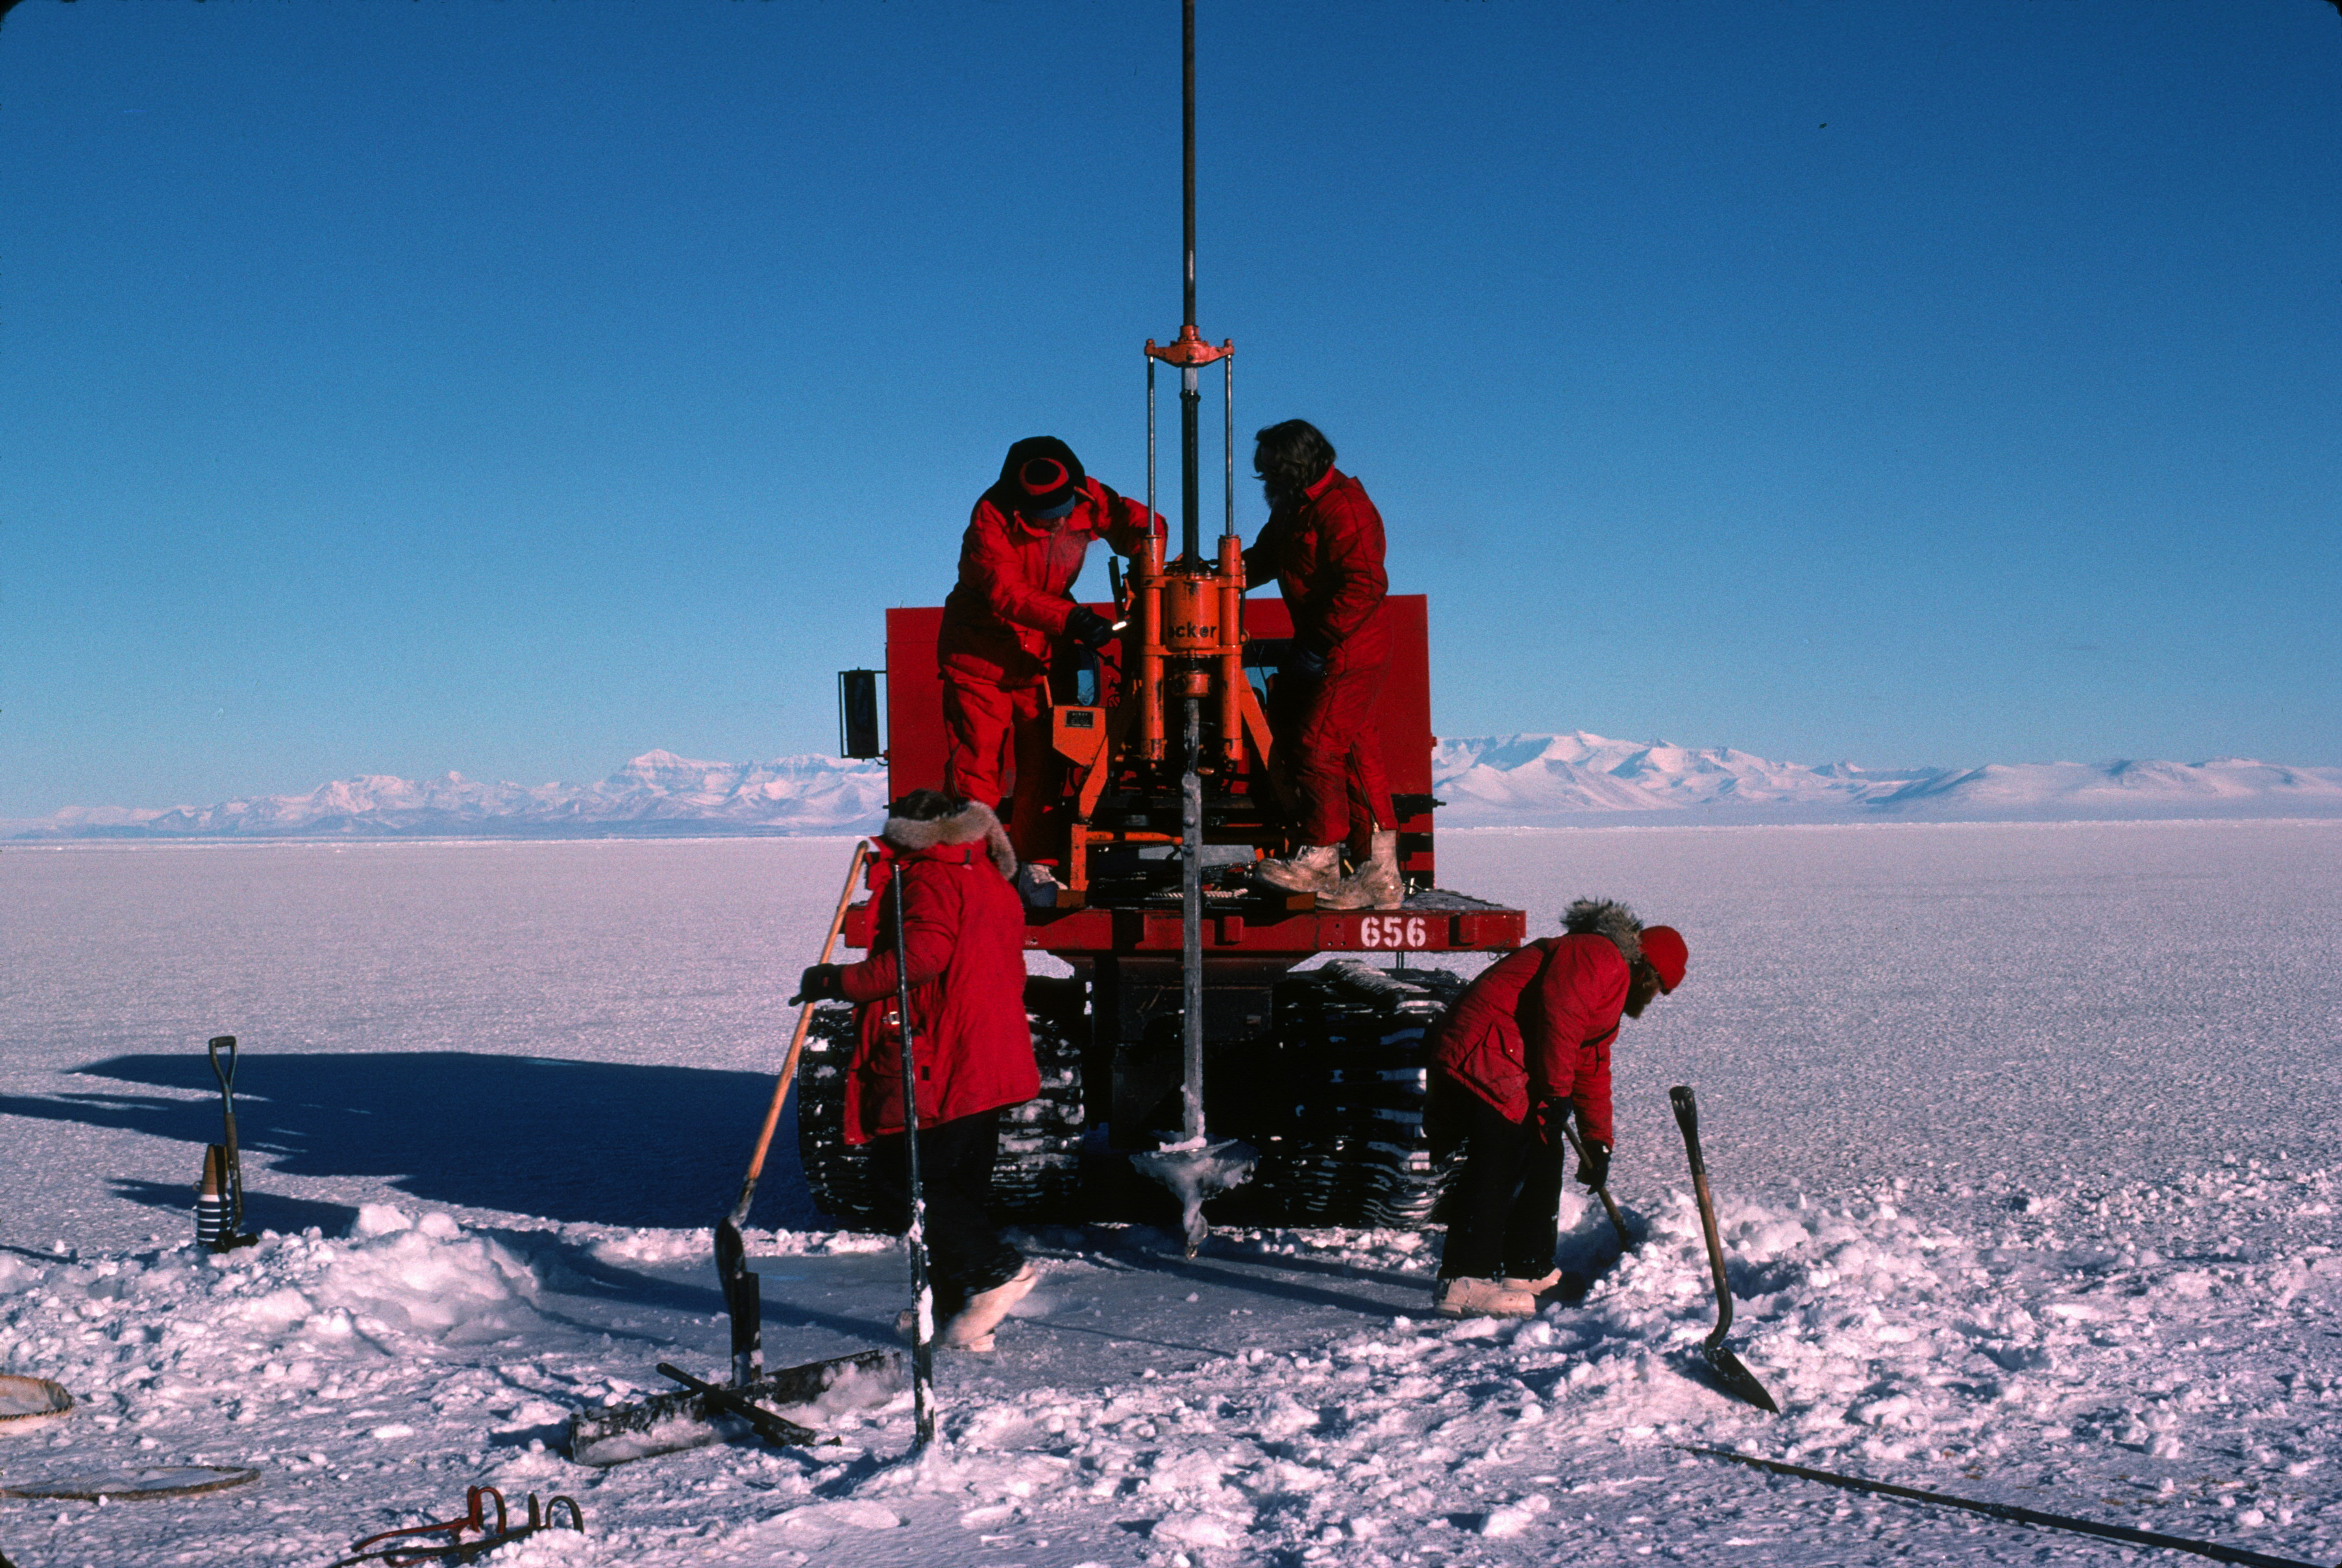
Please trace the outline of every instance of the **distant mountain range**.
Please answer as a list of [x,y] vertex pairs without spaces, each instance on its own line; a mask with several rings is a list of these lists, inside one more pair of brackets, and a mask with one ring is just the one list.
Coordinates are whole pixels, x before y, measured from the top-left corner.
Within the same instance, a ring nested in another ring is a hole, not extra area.
[[[1434,750],[1434,784],[1442,827],[1575,825],[1632,822],[1807,823],[1864,820],[1957,821],[2124,820],[2196,817],[2342,816],[2342,769],[2292,767],[2245,760],[2029,764],[1891,772],[1777,762],[1729,748],[1698,750],[1576,734],[1455,738]],[[593,785],[480,784],[455,773],[421,782],[375,774],[328,784],[312,792],[168,809],[70,808],[15,835],[19,839],[93,839],[676,836],[855,834],[877,827],[886,796],[885,764],[811,755],[742,764],[698,761],[653,750]]]
[[2342,815],[2342,768],[2290,767],[2237,758],[2183,764],[2161,761],[1993,764],[1965,768],[1873,771],[1841,763],[1817,766],[1773,761],[1730,748],[1694,750],[1662,743],[1621,742],[1581,733],[1457,739],[1440,743],[1434,754],[1435,793],[1447,804],[1438,818],[1444,825],[1558,825],[1607,820],[1816,821],[1873,820],[2116,820],[2210,816]]
[[655,750],[633,759],[608,777],[592,785],[483,784],[453,772],[424,782],[375,774],[329,783],[306,794],[266,796],[161,811],[129,808],[69,808],[19,838],[203,838],[492,836],[534,837],[853,834],[879,824],[886,798],[885,764],[806,755],[746,764],[697,761]]

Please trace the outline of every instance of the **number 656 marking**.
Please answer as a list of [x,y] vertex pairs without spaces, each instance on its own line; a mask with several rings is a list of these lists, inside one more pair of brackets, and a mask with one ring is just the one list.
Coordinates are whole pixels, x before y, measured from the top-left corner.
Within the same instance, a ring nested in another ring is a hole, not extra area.
[[1390,915],[1362,917],[1359,938],[1361,946],[1370,949],[1426,948],[1429,944],[1428,924],[1423,916]]

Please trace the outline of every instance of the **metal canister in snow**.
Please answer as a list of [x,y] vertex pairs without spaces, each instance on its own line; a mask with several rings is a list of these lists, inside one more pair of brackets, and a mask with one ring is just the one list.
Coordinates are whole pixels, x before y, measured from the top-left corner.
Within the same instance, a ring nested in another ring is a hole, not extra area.
[[195,1205],[195,1229],[198,1244],[215,1248],[228,1231],[230,1221],[230,1205],[224,1176],[227,1155],[223,1145],[206,1145]]

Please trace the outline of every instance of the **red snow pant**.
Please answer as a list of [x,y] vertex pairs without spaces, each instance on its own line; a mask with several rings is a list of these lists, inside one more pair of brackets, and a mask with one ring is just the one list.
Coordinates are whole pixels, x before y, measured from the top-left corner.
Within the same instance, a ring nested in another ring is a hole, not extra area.
[[1357,667],[1337,666],[1284,703],[1286,722],[1278,726],[1298,838],[1305,846],[1348,843],[1362,853],[1371,831],[1396,829],[1397,823],[1380,754],[1379,736],[1372,723],[1388,659],[1385,658]]
[[1045,684],[1007,688],[948,671],[944,674],[944,715],[948,734],[944,784],[946,792],[997,809],[1008,793],[1006,782],[1013,768],[1015,785],[1013,809],[1005,814],[1006,830],[1020,861],[1040,855],[1055,860],[1044,842],[1044,814],[1062,792],[1063,769],[1052,742]]

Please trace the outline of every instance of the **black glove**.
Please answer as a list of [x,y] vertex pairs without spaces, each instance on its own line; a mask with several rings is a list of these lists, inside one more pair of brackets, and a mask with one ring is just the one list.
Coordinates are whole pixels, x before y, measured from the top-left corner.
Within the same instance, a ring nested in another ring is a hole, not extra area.
[[1589,1189],[1597,1190],[1605,1188],[1611,1160],[1611,1147],[1588,1137],[1581,1139],[1582,1151],[1577,1175],[1581,1183]]
[[1065,629],[1067,635],[1093,650],[1101,648],[1115,639],[1116,634],[1110,622],[1087,606],[1078,604],[1074,605],[1067,617]]
[[804,971],[800,982],[799,994],[789,1000],[793,1005],[828,1001],[847,1001],[842,984],[843,966],[832,964],[820,964],[810,966]]
[[1290,651],[1284,670],[1288,671],[1304,681],[1316,682],[1323,679],[1326,667],[1326,655],[1296,643]]

